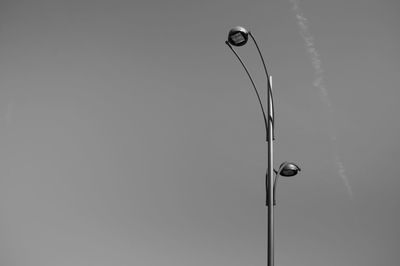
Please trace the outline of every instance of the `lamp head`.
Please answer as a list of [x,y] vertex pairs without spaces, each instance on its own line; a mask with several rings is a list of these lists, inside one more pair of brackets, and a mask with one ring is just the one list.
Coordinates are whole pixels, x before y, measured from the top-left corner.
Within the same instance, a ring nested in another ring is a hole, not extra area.
[[291,177],[296,175],[301,170],[296,164],[289,162],[286,162],[282,163],[279,169],[279,175],[287,177]]
[[248,37],[249,33],[245,28],[238,26],[233,28],[229,31],[228,38],[228,40],[227,40],[231,45],[236,46],[242,46],[246,44],[248,40]]

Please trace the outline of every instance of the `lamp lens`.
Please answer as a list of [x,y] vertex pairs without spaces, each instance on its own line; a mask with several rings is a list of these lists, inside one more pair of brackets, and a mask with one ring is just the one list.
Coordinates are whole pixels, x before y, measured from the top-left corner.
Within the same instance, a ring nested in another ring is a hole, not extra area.
[[246,41],[244,37],[241,32],[237,32],[237,33],[232,35],[231,38],[232,41],[237,45],[242,43]]
[[296,175],[297,171],[290,169],[285,169],[281,171],[281,175],[291,177],[289,176],[293,176]]

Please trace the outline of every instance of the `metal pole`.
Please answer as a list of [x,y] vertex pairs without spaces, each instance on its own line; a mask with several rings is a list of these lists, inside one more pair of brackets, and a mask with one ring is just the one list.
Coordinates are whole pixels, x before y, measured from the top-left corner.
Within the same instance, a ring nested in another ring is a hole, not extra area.
[[271,118],[271,96],[272,98],[271,91],[271,78],[269,75],[267,82],[267,110],[268,132],[267,136],[268,142],[268,176],[267,180],[268,194],[268,216],[267,229],[268,235],[267,252],[268,256],[267,261],[267,266],[274,266],[274,191],[273,186],[274,188],[273,157],[273,124]]
[[[251,32],[248,32],[255,44],[263,64],[264,70],[266,75],[267,87],[267,116],[265,116],[264,110],[256,87],[249,72],[243,62],[238,55],[230,45],[229,41],[225,42],[230,48],[234,53],[241,63],[250,79],[257,95],[261,108],[262,109],[266,127],[266,136],[268,144],[268,166],[266,180],[266,189],[267,199],[266,199],[268,208],[267,215],[267,231],[268,235],[267,246],[267,259],[267,266],[274,266],[274,197],[274,179],[273,156],[274,124],[274,114],[272,92],[272,79],[267,70],[265,62],[263,56],[255,39]],[[237,46],[241,46],[247,41],[247,37],[243,44]]]
[[252,38],[255,44],[261,59],[266,74],[267,90],[267,128],[268,156],[267,185],[267,192],[268,196],[267,203],[268,210],[267,225],[268,240],[267,241],[267,266],[274,266],[274,201],[274,192],[273,151],[274,129],[273,130],[274,122],[273,106],[272,85],[272,77],[268,73],[266,65],[263,56],[256,40],[251,32],[249,32],[250,37]]

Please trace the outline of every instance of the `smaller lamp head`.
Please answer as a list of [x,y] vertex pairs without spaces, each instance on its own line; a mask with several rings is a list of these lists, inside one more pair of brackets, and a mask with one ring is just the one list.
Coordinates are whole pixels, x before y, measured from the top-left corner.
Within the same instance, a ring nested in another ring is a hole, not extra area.
[[286,162],[282,163],[279,169],[279,175],[287,177],[291,177],[296,175],[301,170],[296,164],[289,162]]
[[249,33],[245,28],[238,26],[233,28],[229,31],[228,38],[228,40],[227,40],[231,45],[236,46],[242,46],[246,44],[248,40],[248,37]]

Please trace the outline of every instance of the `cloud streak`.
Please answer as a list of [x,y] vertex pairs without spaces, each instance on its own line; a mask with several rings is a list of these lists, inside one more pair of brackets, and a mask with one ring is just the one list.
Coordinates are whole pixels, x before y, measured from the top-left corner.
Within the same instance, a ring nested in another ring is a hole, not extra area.
[[333,116],[334,110],[331,102],[328,95],[328,91],[325,84],[324,77],[324,71],[322,67],[322,63],[318,52],[315,46],[315,40],[309,29],[309,23],[308,19],[304,16],[302,11],[299,5],[299,0],[289,0],[293,4],[292,9],[295,14],[296,20],[300,30],[299,29],[300,34],[306,45],[307,51],[310,57],[311,61],[314,71],[314,76],[313,86],[318,89],[319,94],[320,98],[327,110],[328,115],[326,120],[328,123],[328,130],[330,137],[332,145],[333,155],[333,159],[336,165],[338,174],[343,181],[346,187],[347,192],[350,198],[353,199],[353,191],[351,187],[347,177],[345,168],[343,163],[337,151],[336,146],[336,139],[337,141],[333,120]]

